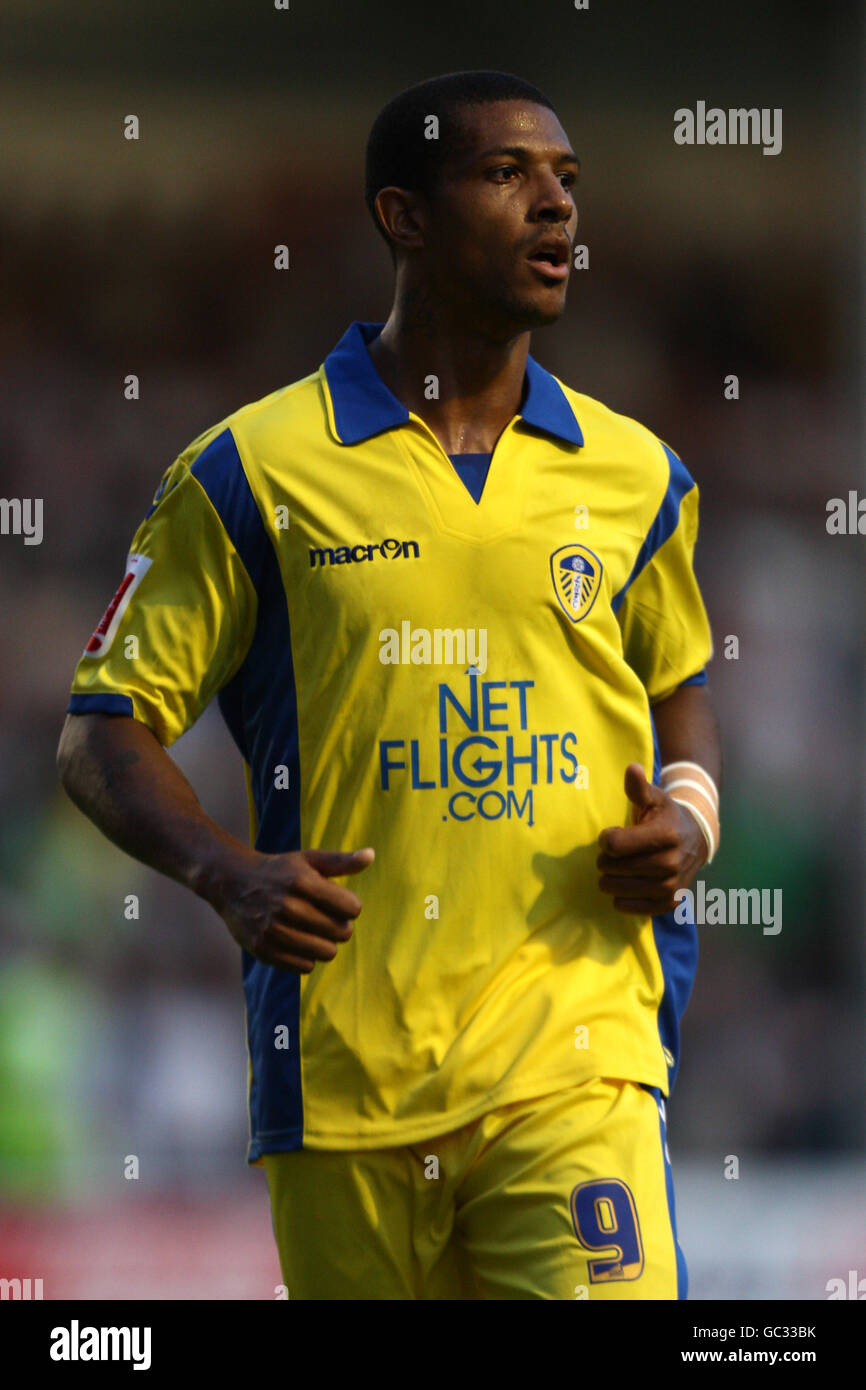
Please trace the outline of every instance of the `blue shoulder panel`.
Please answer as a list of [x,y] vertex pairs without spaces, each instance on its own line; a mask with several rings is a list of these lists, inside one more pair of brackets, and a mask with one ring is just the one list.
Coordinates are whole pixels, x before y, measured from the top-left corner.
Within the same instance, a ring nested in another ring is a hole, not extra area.
[[631,572],[625,584],[614,597],[611,604],[614,613],[618,612],[629,588],[657,552],[675,531],[679,521],[681,499],[696,485],[679,458],[666,445],[662,444],[669,463],[669,479],[666,491],[653,522],[636,558]]

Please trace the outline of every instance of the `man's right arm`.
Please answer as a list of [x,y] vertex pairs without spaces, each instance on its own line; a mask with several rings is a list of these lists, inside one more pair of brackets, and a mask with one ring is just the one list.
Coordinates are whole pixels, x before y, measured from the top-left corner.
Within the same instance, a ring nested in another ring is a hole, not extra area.
[[310,973],[316,961],[333,960],[339,944],[348,941],[362,904],[353,892],[331,881],[333,877],[359,872],[373,861],[372,848],[350,853],[308,850],[265,855],[248,847],[207,816],[186,778],[149,728],[139,720],[121,715],[91,713],[67,716],[58,748],[57,763],[60,780],[72,800],[112,842],[131,856],[188,887],[216,910],[237,942],[259,960],[298,973]]

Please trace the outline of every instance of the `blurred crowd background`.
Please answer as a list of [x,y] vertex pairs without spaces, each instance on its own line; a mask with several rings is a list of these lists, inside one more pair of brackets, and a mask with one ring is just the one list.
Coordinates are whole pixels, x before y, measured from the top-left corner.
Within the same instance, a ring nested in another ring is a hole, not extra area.
[[[239,406],[315,369],[352,320],[387,317],[391,265],[363,204],[363,150],[379,106],[409,83],[455,68],[498,67],[534,80],[553,100],[583,164],[577,200],[590,269],[574,273],[564,320],[534,336],[532,354],[568,383],[648,425],[679,452],[702,490],[702,527],[696,558],[718,649],[709,673],[724,732],[723,848],[704,881],[713,886],[783,890],[783,931],[706,925],[670,1119],[682,1232],[696,1297],[825,1297],[825,1280],[866,1264],[864,1229],[864,537],[827,534],[827,500],[866,490],[863,462],[863,147],[861,6],[770,3],[569,4],[443,3],[407,10],[392,0],[253,10],[229,3],[61,5],[3,1],[0,18],[5,73],[0,99],[1,495],[44,498],[43,544],[0,535],[0,934],[0,1277],[48,1274],[44,1296],[270,1297],[278,1276],[262,1172],[246,1169],[245,1039],[238,953],[219,920],[195,898],[116,851],[75,809],[57,785],[53,761],[75,661],[121,577],[129,541],[167,464],[200,432]],[[242,837],[248,828],[240,760],[214,706],[172,750],[208,812]],[[775,158],[754,147],[677,147],[672,113],[697,104],[783,108],[783,150]],[[290,247],[291,269],[274,270],[274,245]],[[124,919],[126,895],[140,896],[140,919]],[[142,1164],[137,1183],[122,1176],[128,1154]],[[127,115],[139,116],[140,139],[123,139]],[[140,399],[124,399],[127,374],[139,376]],[[739,376],[739,400],[724,398],[728,374]],[[725,659],[727,637],[739,639],[739,658]]]

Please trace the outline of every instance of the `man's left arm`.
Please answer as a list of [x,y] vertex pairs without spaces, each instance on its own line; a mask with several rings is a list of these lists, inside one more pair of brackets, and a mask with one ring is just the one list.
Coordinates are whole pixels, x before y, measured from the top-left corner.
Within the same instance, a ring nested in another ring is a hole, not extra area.
[[634,808],[633,825],[605,829],[600,836],[599,887],[611,895],[618,910],[643,916],[667,913],[677,906],[676,891],[687,886],[718,845],[718,803],[713,817],[712,794],[720,786],[721,756],[718,724],[706,686],[685,684],[652,706],[663,772],[662,780],[671,790],[649,783],[640,764],[629,764],[625,774],[625,791]]

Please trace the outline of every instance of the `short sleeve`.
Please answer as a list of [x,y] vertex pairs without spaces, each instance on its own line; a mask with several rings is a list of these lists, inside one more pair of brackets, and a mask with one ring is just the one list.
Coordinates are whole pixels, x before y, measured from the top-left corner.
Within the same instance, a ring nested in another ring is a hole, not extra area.
[[621,627],[625,657],[646,688],[651,703],[661,702],[684,683],[702,683],[705,678],[705,667],[712,655],[712,639],[709,621],[692,564],[698,529],[699,489],[678,457],[663,444],[670,470],[667,490],[627,583],[613,603]]
[[68,709],[72,713],[103,712],[129,715],[146,724],[166,748],[195,723],[216,693],[235,675],[249,648],[256,624],[257,602],[255,586],[207,491],[183,455],[165,472],[152,507],[133,536],[124,577],[76,667]]

